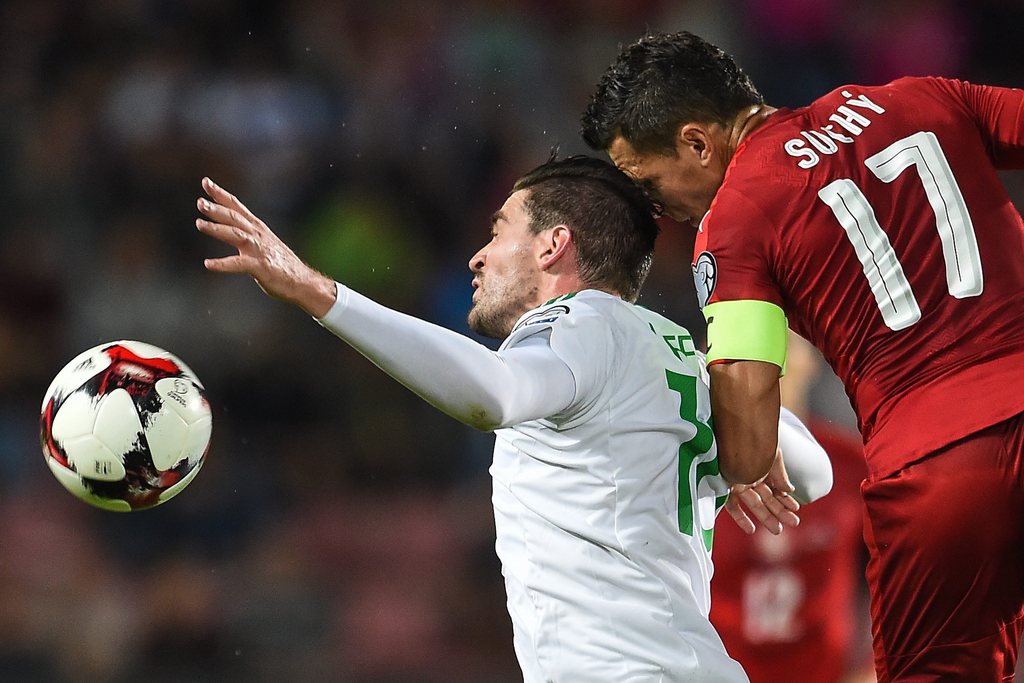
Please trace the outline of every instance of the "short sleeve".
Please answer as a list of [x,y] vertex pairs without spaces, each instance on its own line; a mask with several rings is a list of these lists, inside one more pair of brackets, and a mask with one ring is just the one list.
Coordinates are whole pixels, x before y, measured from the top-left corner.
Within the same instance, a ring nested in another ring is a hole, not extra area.
[[771,264],[775,261],[776,230],[751,200],[742,194],[723,185],[701,225],[695,245],[693,272],[699,305],[703,310],[708,304],[723,301],[750,300],[765,301],[783,308],[783,299],[771,273]]
[[927,80],[940,89],[962,101],[975,119],[987,146],[994,165],[1000,169],[1024,169],[1024,90],[975,84],[956,80],[934,78]]

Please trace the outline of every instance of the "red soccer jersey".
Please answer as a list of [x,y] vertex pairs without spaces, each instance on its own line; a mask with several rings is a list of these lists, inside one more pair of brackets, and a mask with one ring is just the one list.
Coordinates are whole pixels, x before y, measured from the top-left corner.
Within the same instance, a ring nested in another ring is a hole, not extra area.
[[702,304],[751,299],[775,303],[786,312],[790,327],[816,345],[843,382],[859,420],[872,477],[884,476],[948,443],[1024,410],[1024,284],[1024,224],[1001,184],[996,168],[1024,168],[1024,92],[934,78],[906,78],[881,87],[844,86],[801,109],[776,111],[739,146],[695,243],[695,273],[700,262]]
[[752,537],[742,532],[728,515],[719,515],[714,534],[711,619],[731,656],[742,664],[752,683],[775,683],[792,679],[796,671],[804,683],[835,683],[852,663],[863,665],[867,662],[850,662],[858,640],[854,630],[858,617],[855,608],[863,553],[860,484],[866,473],[861,447],[855,435],[818,421],[807,424],[831,458],[835,477],[831,493],[800,509],[801,524],[776,536],[760,528]]

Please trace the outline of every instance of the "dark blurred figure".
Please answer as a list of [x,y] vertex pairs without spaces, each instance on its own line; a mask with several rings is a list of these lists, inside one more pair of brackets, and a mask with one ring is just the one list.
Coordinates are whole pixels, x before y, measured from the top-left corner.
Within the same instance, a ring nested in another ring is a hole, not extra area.
[[715,529],[711,618],[732,656],[742,663],[752,683],[776,683],[790,679],[797,671],[803,683],[863,683],[875,680],[871,658],[866,589],[862,575],[867,552],[863,544],[859,486],[867,473],[857,432],[817,416],[810,397],[815,382],[827,368],[817,352],[804,340],[791,333],[786,374],[782,383],[782,404],[800,417],[829,454],[835,475],[832,491],[825,497],[800,509],[801,524],[776,536],[759,529],[750,537],[728,518],[721,517]]

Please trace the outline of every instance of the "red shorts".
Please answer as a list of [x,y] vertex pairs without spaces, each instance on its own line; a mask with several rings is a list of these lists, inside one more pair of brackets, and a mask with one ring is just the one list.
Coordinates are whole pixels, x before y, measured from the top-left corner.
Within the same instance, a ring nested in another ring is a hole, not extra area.
[[865,506],[865,538],[870,554],[866,575],[871,589],[871,608],[875,663],[880,683],[891,681],[1012,681],[1024,617],[1024,413],[955,442],[887,478],[861,485]]

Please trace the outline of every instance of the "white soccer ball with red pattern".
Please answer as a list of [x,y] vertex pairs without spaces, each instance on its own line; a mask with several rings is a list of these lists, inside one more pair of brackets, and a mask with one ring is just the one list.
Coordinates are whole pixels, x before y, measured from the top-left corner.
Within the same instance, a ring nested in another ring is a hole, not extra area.
[[75,496],[102,509],[129,511],[157,506],[181,492],[195,478],[206,458],[212,430],[212,413],[203,385],[188,366],[171,353],[150,344],[134,341],[114,341],[91,348],[74,358],[56,376],[42,400],[41,441],[45,461],[59,482]]

